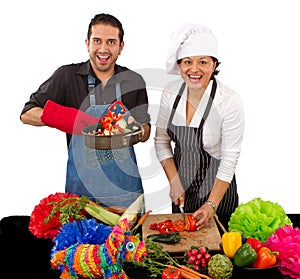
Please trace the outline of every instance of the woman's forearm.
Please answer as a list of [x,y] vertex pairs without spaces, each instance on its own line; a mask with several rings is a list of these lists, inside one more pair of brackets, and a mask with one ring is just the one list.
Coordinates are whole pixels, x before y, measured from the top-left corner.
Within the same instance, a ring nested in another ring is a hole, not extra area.
[[208,198],[208,201],[211,201],[216,207],[219,205],[223,198],[226,192],[229,187],[230,183],[223,181],[219,179],[216,179],[212,189]]

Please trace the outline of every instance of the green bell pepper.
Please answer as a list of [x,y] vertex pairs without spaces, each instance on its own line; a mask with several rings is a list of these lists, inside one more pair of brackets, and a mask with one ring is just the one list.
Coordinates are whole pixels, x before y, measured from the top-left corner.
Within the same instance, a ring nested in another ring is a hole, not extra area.
[[251,265],[256,259],[257,258],[257,254],[254,249],[253,249],[249,243],[244,243],[243,245],[238,248],[234,255],[233,259],[235,266],[239,267],[243,267]]

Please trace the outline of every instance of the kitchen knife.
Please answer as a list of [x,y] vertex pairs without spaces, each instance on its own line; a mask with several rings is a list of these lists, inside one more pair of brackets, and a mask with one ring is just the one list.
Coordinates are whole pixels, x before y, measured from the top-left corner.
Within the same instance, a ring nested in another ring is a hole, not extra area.
[[184,202],[183,198],[179,200],[181,201],[180,202],[179,207],[180,211],[182,214],[183,220],[185,224],[185,217],[184,206]]

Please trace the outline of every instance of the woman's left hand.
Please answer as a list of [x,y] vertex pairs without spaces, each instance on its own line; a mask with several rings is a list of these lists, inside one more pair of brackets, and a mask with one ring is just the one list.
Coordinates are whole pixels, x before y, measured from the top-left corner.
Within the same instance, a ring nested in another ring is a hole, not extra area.
[[206,225],[209,220],[209,219],[213,217],[215,212],[214,213],[214,209],[209,204],[205,203],[200,207],[200,208],[193,213],[193,216],[198,219],[197,224],[196,222],[197,230],[198,230],[204,226]]

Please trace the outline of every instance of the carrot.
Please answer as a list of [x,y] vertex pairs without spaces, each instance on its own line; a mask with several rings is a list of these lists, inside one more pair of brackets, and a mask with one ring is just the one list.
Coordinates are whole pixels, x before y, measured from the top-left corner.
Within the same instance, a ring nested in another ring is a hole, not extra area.
[[138,221],[138,224],[141,225],[142,225],[145,220],[152,211],[153,210],[149,210],[145,213],[144,213]]
[[184,265],[181,265],[180,267],[181,271],[184,270],[201,278],[207,279],[211,279],[212,278],[204,274],[198,272]]
[[132,234],[136,234],[135,233],[139,226],[141,226],[145,220],[152,211],[153,210],[149,210],[141,216],[137,223],[133,228],[131,231]]
[[199,276],[197,276],[184,270],[180,269],[179,268],[180,272],[181,270],[182,278],[189,279],[201,279],[201,277]]
[[200,274],[196,272],[197,273],[192,273],[190,269],[188,270],[184,269],[181,267],[176,267],[171,265],[167,266],[174,269],[180,270],[181,274],[182,274],[182,278],[189,279],[201,279],[201,278]]

